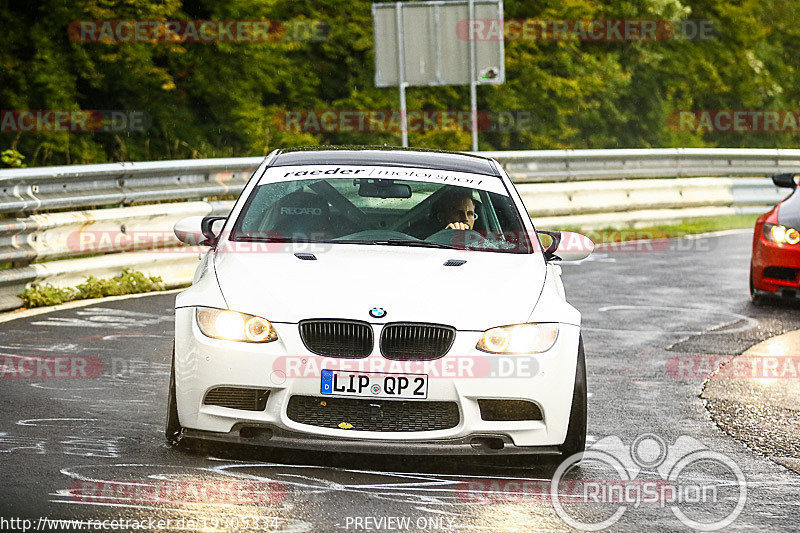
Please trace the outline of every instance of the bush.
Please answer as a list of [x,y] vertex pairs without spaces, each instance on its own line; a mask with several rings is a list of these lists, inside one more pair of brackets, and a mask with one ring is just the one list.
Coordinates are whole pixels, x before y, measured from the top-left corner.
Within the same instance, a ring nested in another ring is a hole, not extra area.
[[56,305],[74,299],[74,290],[69,288],[62,288],[56,287],[50,284],[44,284],[40,285],[33,285],[25,290],[19,297],[23,299],[25,307],[29,308]]
[[159,276],[148,276],[141,272],[125,269],[118,275],[105,279],[88,276],[85,281],[73,288],[59,288],[48,283],[44,284],[35,284],[23,291],[19,296],[23,301],[25,306],[29,308],[56,305],[68,301],[158,291],[166,289],[162,280]]
[[23,168],[27,166],[22,162],[26,157],[17,151],[12,149],[4,150],[0,155],[0,161],[5,165],[14,168]]

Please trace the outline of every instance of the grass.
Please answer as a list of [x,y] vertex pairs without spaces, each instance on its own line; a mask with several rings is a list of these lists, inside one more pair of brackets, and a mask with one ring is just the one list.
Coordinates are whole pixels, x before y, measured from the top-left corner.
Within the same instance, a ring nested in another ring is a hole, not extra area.
[[137,271],[126,269],[119,274],[110,278],[97,278],[89,275],[84,282],[74,287],[57,287],[50,284],[35,284],[25,289],[19,296],[23,300],[25,307],[31,308],[55,305],[68,301],[149,292],[166,290],[161,278],[157,276],[149,276]]
[[597,244],[611,242],[618,242],[636,240],[671,238],[681,237],[687,235],[734,229],[753,228],[756,220],[760,214],[739,214],[733,215],[688,219],[676,224],[666,224],[656,225],[639,228],[630,228],[618,229],[610,227],[599,229],[584,229],[577,227],[561,227],[557,229],[578,232],[584,234]]

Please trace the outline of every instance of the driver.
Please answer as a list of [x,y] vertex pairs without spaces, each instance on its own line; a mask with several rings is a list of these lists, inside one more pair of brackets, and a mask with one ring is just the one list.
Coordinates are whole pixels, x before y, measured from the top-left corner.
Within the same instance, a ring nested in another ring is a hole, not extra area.
[[468,230],[472,230],[476,219],[475,205],[472,196],[471,191],[465,190],[448,193],[440,198],[433,207],[432,212],[437,221],[443,225],[443,229]]

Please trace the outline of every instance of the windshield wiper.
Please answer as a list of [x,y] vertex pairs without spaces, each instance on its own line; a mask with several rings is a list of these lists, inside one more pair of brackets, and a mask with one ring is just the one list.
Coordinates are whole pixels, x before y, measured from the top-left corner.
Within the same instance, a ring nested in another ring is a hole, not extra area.
[[445,244],[420,240],[412,240],[395,238],[382,240],[357,240],[339,239],[324,241],[301,239],[293,239],[284,237],[272,236],[268,237],[245,235],[236,235],[230,240],[242,242],[275,243],[335,243],[348,244],[410,246],[449,249],[461,249],[463,248]]
[[394,238],[392,239],[388,239],[384,241],[376,241],[377,244],[393,245],[400,246],[408,246],[427,247],[449,249],[460,249],[458,247],[441,243],[432,242],[421,240],[411,240]]
[[304,239],[294,239],[286,237],[272,236],[268,237],[247,235],[235,235],[230,238],[231,241],[238,242],[276,243],[311,243],[328,242],[326,241],[320,241]]
[[411,246],[450,249],[462,249],[457,247],[449,245],[421,240],[413,240],[394,238],[381,240],[357,240],[339,239],[332,241],[336,243],[349,244],[376,245]]

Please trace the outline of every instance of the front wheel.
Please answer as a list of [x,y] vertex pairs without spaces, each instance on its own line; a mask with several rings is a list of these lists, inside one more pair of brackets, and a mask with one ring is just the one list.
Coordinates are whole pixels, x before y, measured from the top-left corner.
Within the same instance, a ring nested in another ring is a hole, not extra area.
[[559,447],[562,458],[585,451],[587,426],[587,388],[584,349],[582,339],[583,338],[579,338],[579,343],[576,373],[570,418],[565,442]]
[[174,353],[174,347],[173,350],[169,386],[167,413],[165,431],[165,437],[169,445],[175,445],[181,440],[182,428],[178,416],[176,396]]
[[752,272],[752,268],[751,271],[749,281],[750,294],[751,300],[753,304],[759,306],[764,303],[764,297],[758,293],[756,289],[755,289]]

